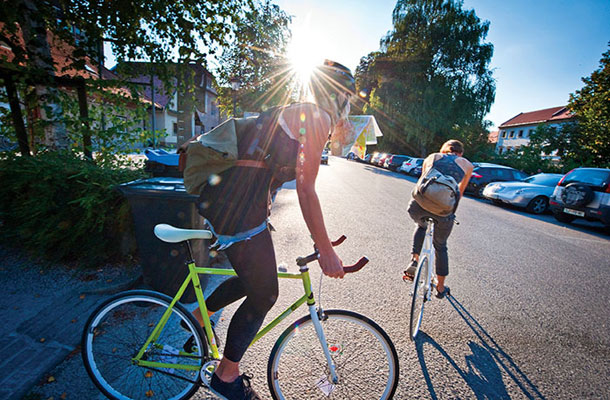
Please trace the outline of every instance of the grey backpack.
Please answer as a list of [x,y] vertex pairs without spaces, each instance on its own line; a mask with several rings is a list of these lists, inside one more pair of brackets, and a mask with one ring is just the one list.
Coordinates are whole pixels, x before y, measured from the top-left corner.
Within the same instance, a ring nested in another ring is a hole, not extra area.
[[451,176],[445,175],[432,166],[419,180],[413,190],[412,196],[421,207],[432,214],[444,217],[453,214],[457,206],[460,194],[458,182]]

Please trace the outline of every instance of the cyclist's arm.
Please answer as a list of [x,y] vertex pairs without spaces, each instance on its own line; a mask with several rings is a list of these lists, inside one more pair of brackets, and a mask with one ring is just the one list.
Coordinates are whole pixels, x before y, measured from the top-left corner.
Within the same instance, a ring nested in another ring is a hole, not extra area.
[[464,159],[459,163],[460,167],[464,169],[465,173],[464,177],[460,183],[459,185],[460,193],[460,194],[463,198],[464,192],[471,178],[474,167],[468,160]]
[[[316,119],[310,105],[309,110],[305,109],[305,132],[302,152],[297,160],[297,193],[301,210],[305,221],[320,254],[319,263],[325,274],[332,277],[343,277],[344,273],[342,263],[332,247],[325,225],[319,200],[315,188],[315,181],[318,173],[322,151],[326,143],[330,126],[330,118],[324,113],[320,113]],[[298,127],[291,124],[291,130],[298,133],[302,126]],[[293,122],[294,118],[287,118]]]

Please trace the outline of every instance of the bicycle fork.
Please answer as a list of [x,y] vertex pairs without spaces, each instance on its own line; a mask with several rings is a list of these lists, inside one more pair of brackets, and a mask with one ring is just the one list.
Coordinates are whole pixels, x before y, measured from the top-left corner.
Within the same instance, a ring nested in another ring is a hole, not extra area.
[[309,305],[308,307],[314,327],[323,351],[330,370],[331,380],[333,384],[338,384],[338,377],[336,371],[336,367],[332,359],[327,341],[322,327],[321,320],[323,317],[323,312],[320,308],[320,314],[314,305]]

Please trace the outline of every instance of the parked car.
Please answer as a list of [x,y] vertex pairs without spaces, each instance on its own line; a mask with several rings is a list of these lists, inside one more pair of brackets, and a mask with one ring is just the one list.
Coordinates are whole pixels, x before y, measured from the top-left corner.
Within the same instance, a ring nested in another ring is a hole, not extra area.
[[371,163],[371,158],[372,160],[373,154],[371,153],[365,155],[364,159],[362,159],[362,162],[367,163]]
[[377,152],[375,153],[374,153],[370,163],[374,165],[378,165],[379,159],[386,154]]
[[321,164],[329,165],[328,164],[329,150],[325,148],[322,153],[321,158]]
[[474,163],[474,169],[470,180],[465,191],[465,192],[470,193],[477,197],[482,197],[485,186],[491,182],[521,181],[527,177],[527,174],[513,168],[496,164],[484,163]]
[[564,175],[558,174],[550,174],[543,173],[531,176],[521,181],[509,182],[498,182],[490,183],[483,189],[483,196],[497,204],[510,204],[519,207],[524,207],[528,212],[536,214],[541,214],[547,211],[549,200],[557,184]]
[[419,178],[421,176],[422,172],[422,166],[415,166],[411,171],[411,175],[412,175]]
[[[408,175],[410,175],[413,169],[418,166],[422,166],[424,159],[422,158],[418,158],[412,157],[407,160],[405,160],[399,169],[399,171],[404,173]],[[420,173],[421,175],[421,170]]]
[[558,221],[563,222],[570,222],[577,218],[584,218],[588,220],[595,220],[600,221],[605,225],[606,229],[610,230],[610,169],[594,168],[578,168],[569,172],[560,180],[551,197],[549,203],[551,210]]
[[386,160],[387,168],[393,171],[397,171],[397,169],[401,166],[404,161],[410,158],[409,156],[403,155],[393,155]]
[[347,160],[350,160],[361,161],[360,157],[354,152],[349,152],[346,157]]
[[384,167],[385,161],[387,158],[391,156],[391,154],[387,153],[383,153],[381,157],[379,159],[377,165],[381,167]]

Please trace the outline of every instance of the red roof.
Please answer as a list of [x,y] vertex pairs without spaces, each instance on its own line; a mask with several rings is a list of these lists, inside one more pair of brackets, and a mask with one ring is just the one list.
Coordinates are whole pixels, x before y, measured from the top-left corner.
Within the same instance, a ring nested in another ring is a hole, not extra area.
[[552,121],[558,121],[571,119],[574,115],[564,106],[560,106],[546,109],[523,113],[519,114],[500,125],[499,128],[503,128],[524,125],[528,125]]
[[493,131],[488,133],[488,143],[497,143],[499,134],[499,131]]

